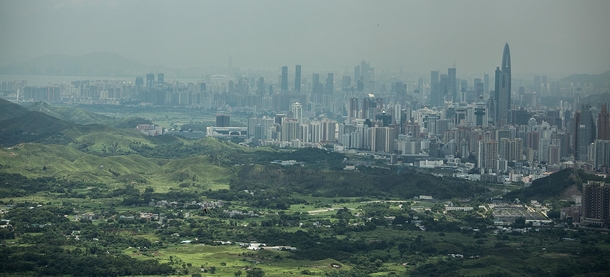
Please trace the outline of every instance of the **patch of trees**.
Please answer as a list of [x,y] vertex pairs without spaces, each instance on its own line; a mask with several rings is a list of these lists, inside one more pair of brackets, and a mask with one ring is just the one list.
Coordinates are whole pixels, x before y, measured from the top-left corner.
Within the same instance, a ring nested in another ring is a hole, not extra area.
[[317,167],[323,166],[334,169],[341,169],[343,160],[345,155],[321,149],[307,148],[299,149],[292,151],[270,151],[264,150],[250,151],[236,144],[229,141],[219,140],[212,138],[205,138],[191,144],[182,142],[165,143],[155,146],[151,146],[139,143],[133,143],[129,145],[131,150],[145,157],[154,158],[175,159],[191,157],[199,155],[206,155],[212,158],[214,162],[233,165],[233,164],[268,163],[275,160],[296,160],[300,162],[304,162],[306,166]]
[[195,143],[173,142],[175,143],[160,144],[154,147],[139,143],[133,143],[129,145],[131,150],[145,157],[152,158],[177,159],[192,157],[200,155],[206,155],[212,157],[215,161],[226,164],[247,163],[252,162],[254,156],[247,152],[239,146],[230,142],[218,140],[211,138],[205,138]]
[[85,188],[85,187],[93,185],[98,186],[104,186],[99,184],[88,184],[76,181],[60,180],[52,177],[28,178],[20,174],[4,173],[0,173],[0,195],[7,197],[17,197],[31,195],[43,191],[47,192],[64,193],[73,189]]
[[39,139],[38,142],[44,144],[45,144],[68,145],[75,142],[75,140],[71,137],[66,135],[62,132],[58,132],[60,133],[55,133],[45,138]]
[[215,121],[207,121],[203,122],[198,122],[190,123],[186,123],[181,126],[181,131],[189,131],[189,130],[205,132],[207,129],[207,127],[214,126],[215,126]]
[[328,272],[323,276],[330,277],[366,277],[370,276],[369,274],[363,271],[353,268],[355,269],[347,270],[341,270]]
[[176,201],[181,203],[199,200],[200,199],[200,195],[194,192],[173,190],[166,193],[155,193],[153,187],[148,187],[142,193],[139,189],[132,185],[128,185],[123,188],[115,189],[107,193],[102,193],[98,190],[92,191],[86,195],[92,198],[110,198],[123,197],[123,201],[122,204],[128,206],[147,206],[152,199],[161,200]]
[[295,160],[299,162],[304,162],[307,167],[316,167],[316,168],[328,166],[329,169],[340,170],[343,168],[342,162],[346,156],[340,153],[329,151],[324,149],[312,148],[301,148],[293,151],[272,152],[268,151],[260,151],[256,153],[255,161],[262,163],[270,162],[276,160]]
[[137,260],[125,255],[111,255],[100,253],[93,255],[80,255],[73,252],[68,252],[58,246],[52,246],[43,244],[32,247],[10,248],[0,248],[0,272],[13,275],[18,274],[31,274],[49,276],[61,276],[65,275],[84,276],[118,276],[141,275],[166,275],[172,273],[172,267],[166,264],[161,264],[156,260]]
[[410,171],[398,174],[379,169],[372,169],[365,172],[329,171],[323,171],[305,167],[284,167],[276,165],[248,165],[242,166],[230,183],[232,191],[255,191],[260,190],[284,192],[326,197],[376,197],[380,198],[391,197],[409,198],[420,195],[431,195],[437,199],[447,199],[457,197],[467,197],[477,193],[484,193],[484,188],[480,185],[463,179],[434,177],[429,175]]
[[231,189],[231,190],[222,189],[217,191],[209,191],[205,193],[207,197],[227,201],[245,201],[250,206],[257,208],[265,208],[286,210],[290,208],[290,205],[307,203],[302,199],[289,197],[294,193],[286,189],[278,189],[260,190],[248,191]]
[[[460,269],[461,261],[456,259],[446,261],[442,260],[436,263],[427,263],[417,267],[410,273],[414,276],[455,276],[456,270]],[[503,274],[499,276],[504,276]]]

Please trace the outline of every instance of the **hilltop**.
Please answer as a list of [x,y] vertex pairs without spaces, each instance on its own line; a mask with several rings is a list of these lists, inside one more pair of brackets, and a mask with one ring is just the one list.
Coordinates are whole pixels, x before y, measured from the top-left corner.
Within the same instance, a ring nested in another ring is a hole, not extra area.
[[568,189],[574,191],[574,188],[579,191],[582,189],[582,184],[590,180],[595,181],[603,180],[603,178],[598,176],[586,173],[582,170],[577,170],[568,168],[552,174],[546,177],[535,180],[529,187],[523,188],[509,192],[503,197],[510,199],[519,198],[520,200],[527,201],[534,199],[539,201],[556,198],[560,198]]
[[177,160],[146,158],[136,154],[104,157],[88,154],[68,146],[56,145],[45,145],[37,143],[27,143],[9,148],[0,149],[0,172],[21,174],[29,178],[46,177],[51,177],[91,183],[118,184],[129,184],[154,186],[156,191],[166,191],[183,183],[191,186],[195,185],[205,188],[213,188],[227,182],[225,180],[230,174],[230,169],[222,166],[213,165],[210,157],[200,155],[185,159]]
[[55,106],[42,102],[36,102],[27,107],[31,110],[42,112],[46,114],[71,123],[80,125],[93,124],[99,124],[119,128],[133,128],[139,124],[151,124],[152,122],[148,120],[136,117],[120,118],[114,118],[88,111],[84,109],[75,107]]
[[235,191],[247,190],[252,191],[262,190],[268,193],[276,192],[280,195],[295,193],[317,196],[330,197],[398,197],[404,199],[409,199],[421,195],[430,195],[437,199],[450,199],[456,197],[471,197],[475,194],[482,193],[486,190],[479,184],[467,180],[447,177],[436,177],[410,170],[398,174],[389,172],[385,169],[366,169],[359,171],[323,170],[307,167],[284,167],[276,165],[265,165],[258,164],[242,166],[231,183],[231,189]]
[[33,111],[38,111],[46,114],[63,120],[69,122],[76,124],[90,124],[97,123],[110,119],[109,117],[102,115],[90,112],[83,109],[75,108],[54,106],[44,102],[36,102],[29,105],[28,108]]
[[582,86],[584,84],[592,84],[596,88],[602,88],[610,86],[610,70],[605,72],[597,75],[593,74],[573,74],[567,77],[558,80],[559,84],[567,85],[571,83],[578,83]]
[[48,115],[44,113],[35,111],[30,111],[23,115],[7,119],[0,121],[0,145],[11,145],[24,142],[38,141],[48,137],[73,126],[73,125],[69,123]]
[[130,143],[155,144],[151,141],[163,142],[177,142],[178,138],[162,139],[153,139],[132,129],[139,124],[151,124],[149,120],[136,117],[120,118],[113,118],[95,113],[79,108],[53,106],[43,102],[33,103],[28,108],[0,98],[0,145],[13,145],[25,142],[40,142],[48,144],[60,144],[67,145],[71,143],[76,147],[80,147],[84,144],[94,152],[99,152],[103,150],[104,145],[117,144],[118,148],[125,150],[126,154]]
[[3,120],[15,117],[21,116],[25,114],[30,111],[30,110],[25,107],[22,106],[11,102],[7,100],[0,98],[0,121]]

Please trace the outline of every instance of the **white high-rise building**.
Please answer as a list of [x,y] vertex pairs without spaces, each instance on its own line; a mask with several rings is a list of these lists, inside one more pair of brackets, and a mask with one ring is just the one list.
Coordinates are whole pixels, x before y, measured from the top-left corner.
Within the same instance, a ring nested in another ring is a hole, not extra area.
[[293,118],[297,119],[298,124],[299,123],[303,123],[302,119],[303,115],[303,111],[301,103],[297,102],[296,102],[291,105],[291,111],[293,114]]
[[302,124],[300,125],[301,131],[301,141],[305,144],[311,143],[312,141],[311,136],[312,138],[311,129],[311,125],[309,124]]
[[318,121],[314,121],[310,123],[311,131],[311,142],[314,143],[319,143],[321,140],[321,132],[322,126],[320,122]]
[[324,142],[332,142],[336,141],[336,121],[331,120],[326,118],[324,118],[321,122],[321,141]]
[[294,119],[288,118],[284,118],[282,124],[282,126],[281,141],[290,142],[296,139],[299,139],[300,135],[300,124]]
[[610,140],[595,140],[594,145],[593,157],[592,160],[594,161],[594,165],[597,170],[601,166],[609,166],[610,164]]

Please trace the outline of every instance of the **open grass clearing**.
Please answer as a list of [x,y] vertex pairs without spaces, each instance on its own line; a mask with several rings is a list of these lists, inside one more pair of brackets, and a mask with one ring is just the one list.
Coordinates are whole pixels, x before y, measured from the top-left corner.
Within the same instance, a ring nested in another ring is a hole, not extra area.
[[[123,253],[138,259],[156,259],[163,263],[167,263],[174,262],[174,268],[188,269],[189,273],[200,272],[200,268],[206,268],[215,267],[217,272],[212,276],[232,276],[237,271],[241,270],[244,277],[246,274],[245,269],[255,267],[260,268],[265,272],[265,276],[302,276],[301,271],[308,270],[315,273],[319,276],[328,271],[337,270],[330,268],[330,263],[335,263],[342,264],[334,260],[330,259],[315,261],[294,260],[287,257],[293,254],[285,251],[265,250],[255,251],[246,249],[235,245],[227,246],[213,246],[198,244],[181,244],[169,246],[167,249],[147,252],[132,248],[125,249]],[[350,267],[343,265],[343,269],[347,269]],[[181,264],[186,264],[185,268]]]

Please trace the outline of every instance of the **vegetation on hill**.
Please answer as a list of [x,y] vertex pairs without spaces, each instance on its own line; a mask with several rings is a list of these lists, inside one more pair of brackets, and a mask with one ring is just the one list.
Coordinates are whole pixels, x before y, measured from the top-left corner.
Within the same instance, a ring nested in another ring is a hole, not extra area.
[[279,195],[289,195],[293,193],[326,197],[376,197],[383,198],[387,197],[408,199],[421,195],[430,195],[437,199],[448,199],[456,197],[471,197],[475,194],[484,192],[484,188],[479,184],[462,179],[436,177],[412,171],[406,171],[399,174],[383,169],[371,169],[364,172],[352,171],[343,171],[321,170],[296,166],[285,167],[274,165],[246,165],[241,168],[231,182],[231,190],[240,191],[244,190],[269,193],[275,192]]
[[53,177],[33,178],[29,179],[20,174],[14,174],[0,173],[0,191],[0,195],[7,197],[16,197],[34,194],[40,192],[65,192],[65,189],[72,189],[85,188],[87,184],[71,181],[63,180],[59,180]]
[[7,100],[0,98],[0,121],[3,120],[15,117],[18,117],[23,115],[29,112],[29,110],[21,105],[15,104]]
[[139,124],[151,124],[152,122],[148,120],[136,117],[120,118],[114,118],[88,111],[82,108],[61,106],[55,106],[42,102],[37,102],[30,105],[29,109],[33,111],[39,111],[49,115],[71,123],[80,125],[97,124],[118,128],[128,128],[133,129]]
[[321,167],[337,169],[342,169],[342,162],[346,155],[340,153],[332,152],[322,149],[313,148],[291,149],[275,150],[271,148],[251,148],[242,146],[228,141],[211,138],[204,138],[194,142],[183,140],[170,141],[166,135],[161,137],[156,137],[157,140],[164,138],[166,139],[156,145],[137,143],[129,144],[130,149],[134,152],[146,157],[157,158],[170,158],[174,159],[190,157],[198,155],[206,155],[211,157],[215,163],[228,165],[258,163],[269,163],[276,160],[295,160],[299,162],[304,162],[306,167]]
[[518,198],[524,201],[528,201],[532,199],[542,201],[548,199],[559,197],[565,190],[574,185],[576,185],[579,190],[582,189],[582,184],[588,181],[599,181],[604,180],[604,178],[596,175],[586,173],[582,170],[577,170],[569,168],[552,174],[546,177],[534,180],[530,186],[509,192],[503,197],[510,199]]
[[23,174],[28,177],[55,177],[67,180],[77,180],[87,182],[111,184],[135,184],[155,187],[160,191],[166,191],[183,183],[189,184],[189,186],[196,185],[202,188],[212,188],[218,184],[226,183],[230,172],[229,168],[212,164],[212,158],[204,156],[194,156],[186,159],[178,160],[147,158],[134,154],[102,157],[85,153],[68,146],[56,145],[45,145],[34,143],[28,143],[7,149],[0,149],[0,172]]
[[87,255],[81,255],[82,251],[72,252],[66,250],[60,246],[51,246],[44,243],[40,245],[20,248],[12,251],[3,247],[0,251],[0,255],[4,258],[0,260],[0,272],[16,276],[20,276],[25,272],[40,276],[122,276],[145,275],[168,275],[172,273],[172,266],[165,264],[161,264],[156,260],[149,260],[141,261],[125,255],[107,255],[94,253]]
[[28,106],[29,110],[42,112],[51,116],[76,124],[84,124],[97,123],[109,119],[109,117],[102,115],[90,112],[83,109],[61,106],[54,106],[44,102],[35,102]]
[[61,120],[37,111],[31,111],[21,116],[7,119],[0,121],[0,145],[8,146],[24,142],[38,141],[71,127],[71,124]]
[[[67,145],[71,143],[78,145],[87,144],[96,145],[113,145],[119,141],[131,141],[120,147],[124,154],[129,153],[129,143],[146,140],[142,134],[133,130],[138,124],[150,124],[150,121],[138,117],[120,118],[116,119],[77,108],[65,107],[57,107],[41,102],[30,105],[31,111],[22,106],[0,99],[0,145],[9,146],[27,142],[39,142],[47,144],[58,144]],[[93,147],[91,153],[107,155],[110,153],[103,151],[102,147]],[[118,130],[110,127],[125,129],[130,130]],[[120,154],[111,150],[110,154]],[[94,137],[93,142],[88,138]],[[162,140],[156,139],[157,143]],[[110,139],[99,139],[101,137]]]

